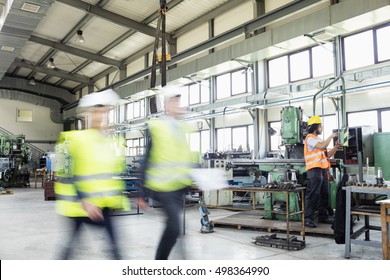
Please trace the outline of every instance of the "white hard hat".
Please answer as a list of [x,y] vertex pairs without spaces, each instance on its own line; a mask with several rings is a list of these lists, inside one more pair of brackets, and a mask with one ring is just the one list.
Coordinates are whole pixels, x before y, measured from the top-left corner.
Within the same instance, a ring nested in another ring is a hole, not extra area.
[[181,96],[180,90],[177,88],[170,87],[170,88],[165,87],[158,91],[159,95],[163,97],[165,99],[163,100],[168,100],[173,97],[177,97]]
[[100,92],[94,92],[90,94],[83,96],[79,101],[78,108],[82,110],[98,106],[111,106],[116,104],[120,99],[119,95],[113,90],[112,89],[108,89]]

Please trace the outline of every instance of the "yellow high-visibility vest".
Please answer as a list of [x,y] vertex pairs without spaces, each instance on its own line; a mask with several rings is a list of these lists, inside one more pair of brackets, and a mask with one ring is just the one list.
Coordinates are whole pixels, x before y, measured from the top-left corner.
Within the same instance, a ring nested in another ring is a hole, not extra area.
[[310,136],[316,139],[320,139],[314,134],[308,134],[305,139],[304,144],[304,156],[305,160],[306,168],[307,171],[313,168],[320,168],[325,169],[329,167],[329,163],[327,158],[325,154],[325,150],[322,150],[314,148],[312,151],[309,151],[307,147],[307,140]]
[[69,148],[71,163],[71,176],[65,176],[55,183],[55,189],[57,197],[57,212],[60,214],[73,217],[78,216],[87,216],[80,203],[80,198],[101,208],[122,209],[130,209],[128,199],[122,193],[124,186],[123,182],[112,177],[124,170],[124,157],[116,157],[114,142],[109,138],[101,134],[98,130],[92,129],[82,131],[75,131],[68,134]]
[[150,189],[161,192],[166,192],[178,190],[190,185],[192,181],[190,177],[190,173],[192,165],[193,157],[188,146],[185,133],[188,131],[183,123],[175,121],[157,119],[149,122],[149,129],[152,140],[152,145],[149,156],[148,163],[148,168],[146,171],[146,175],[145,186]]

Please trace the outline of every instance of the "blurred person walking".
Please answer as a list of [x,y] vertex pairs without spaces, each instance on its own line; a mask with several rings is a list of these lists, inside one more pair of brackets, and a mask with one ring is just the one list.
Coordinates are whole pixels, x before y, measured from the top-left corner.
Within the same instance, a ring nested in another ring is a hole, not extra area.
[[147,149],[143,169],[143,187],[141,190],[141,195],[137,200],[138,205],[143,209],[147,208],[146,198],[148,197],[161,203],[164,212],[166,216],[166,221],[165,228],[160,239],[155,256],[155,260],[167,260],[180,235],[182,227],[181,219],[184,205],[184,195],[188,186],[190,186],[192,181],[190,177],[192,162],[192,158],[190,150],[187,143],[186,133],[190,131],[184,122],[179,121],[179,118],[182,113],[180,106],[180,95],[173,92],[165,92],[164,97],[166,114],[149,122],[147,132]]
[[110,239],[110,258],[117,259],[121,258],[116,238],[116,233],[111,220],[112,209],[129,209],[128,199],[121,194],[124,186],[122,181],[113,179],[113,176],[123,171],[125,166],[123,156],[117,156],[113,139],[105,135],[107,113],[113,103],[117,102],[120,98],[115,92],[109,90],[103,92],[93,93],[82,97],[79,102],[78,111],[86,115],[85,121],[90,122],[90,128],[79,131],[62,132],[58,140],[58,145],[63,153],[64,168],[58,173],[59,179],[55,184],[57,213],[68,218],[70,233],[69,239],[65,242],[60,254],[59,259],[70,259],[81,230],[82,224],[92,224],[106,229]]

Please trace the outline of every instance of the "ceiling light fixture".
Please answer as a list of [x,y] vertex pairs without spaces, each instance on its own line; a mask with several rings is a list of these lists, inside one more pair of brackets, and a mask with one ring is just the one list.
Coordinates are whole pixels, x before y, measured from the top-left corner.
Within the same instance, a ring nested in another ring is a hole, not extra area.
[[85,40],[83,36],[83,31],[81,30],[77,30],[77,34],[75,40],[77,43],[84,43],[85,41]]
[[49,61],[48,61],[46,66],[51,69],[57,68],[56,67],[54,63],[54,59],[53,58],[49,58]]
[[35,86],[36,84],[35,78],[33,76],[29,81],[29,85]]

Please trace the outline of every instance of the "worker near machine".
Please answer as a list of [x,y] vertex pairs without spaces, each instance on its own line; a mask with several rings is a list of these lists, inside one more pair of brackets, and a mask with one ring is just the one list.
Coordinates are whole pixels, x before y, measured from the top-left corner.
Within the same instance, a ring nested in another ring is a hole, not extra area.
[[57,212],[68,218],[70,230],[70,238],[64,242],[59,259],[69,259],[79,235],[80,229],[83,224],[90,224],[104,228],[108,232],[111,247],[110,258],[117,259],[121,258],[116,238],[115,230],[111,218],[112,210],[119,209],[129,209],[128,199],[121,194],[124,186],[122,181],[113,179],[114,175],[124,171],[124,157],[118,157],[114,146],[115,142],[105,134],[106,123],[108,110],[112,107],[111,105],[119,100],[119,96],[111,90],[86,95],[79,100],[78,111],[86,115],[86,119],[90,124],[90,128],[84,130],[65,132],[61,133],[58,143],[63,144],[62,149],[64,153],[64,168],[59,180],[55,185],[55,190],[57,198],[56,203]]
[[330,164],[329,158],[331,158],[339,147],[338,141],[336,141],[334,148],[327,153],[327,147],[332,139],[338,137],[338,132],[334,133],[325,140],[323,142],[319,137],[323,130],[321,118],[318,116],[311,116],[308,121],[309,132],[304,141],[304,153],[307,175],[307,184],[305,194],[305,226],[313,228],[317,227],[316,220],[318,214],[318,222],[323,223],[331,223],[327,209],[328,205],[328,194],[329,190],[328,171]]
[[157,119],[151,120],[148,124],[147,136],[148,135],[145,165],[143,167],[143,187],[141,191],[141,196],[137,200],[138,205],[143,209],[147,208],[146,198],[150,197],[161,203],[164,212],[166,216],[166,225],[159,242],[155,257],[156,260],[167,260],[180,235],[182,227],[181,218],[183,211],[184,195],[188,187],[191,183],[190,173],[191,169],[191,153],[186,140],[186,132],[189,132],[185,123],[179,121],[178,119],[182,113],[180,106],[180,95],[173,92],[165,91],[162,95],[165,101],[165,112],[166,114]]

